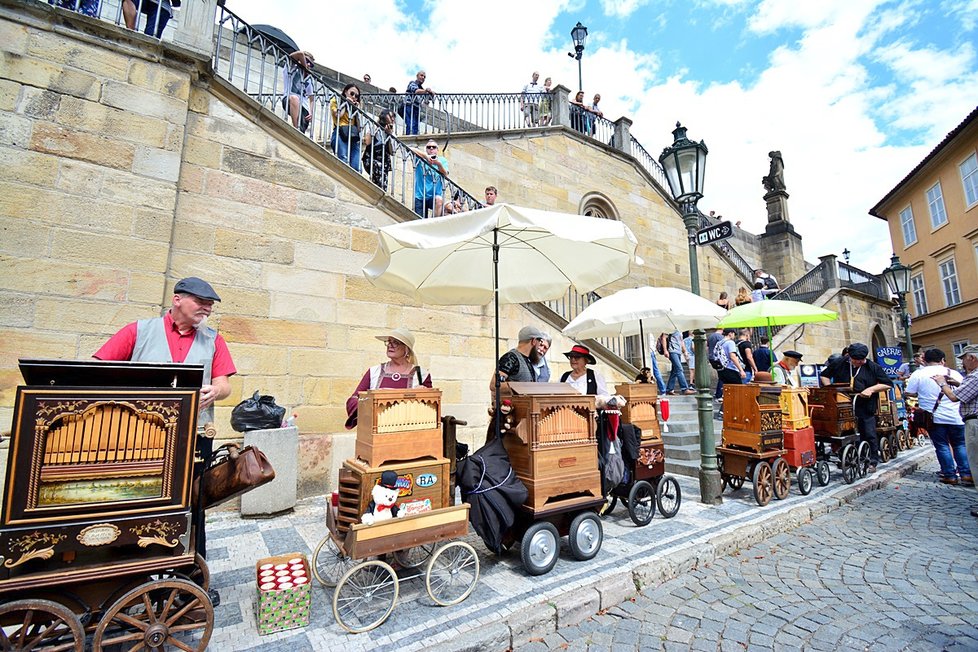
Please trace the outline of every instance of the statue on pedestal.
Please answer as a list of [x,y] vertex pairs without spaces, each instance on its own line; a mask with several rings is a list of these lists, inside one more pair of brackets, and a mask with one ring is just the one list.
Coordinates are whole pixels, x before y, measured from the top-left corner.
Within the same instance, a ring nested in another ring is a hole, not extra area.
[[762,183],[765,189],[769,192],[782,191],[786,190],[784,179],[784,165],[781,153],[780,151],[769,151],[770,162],[769,175],[762,177]]

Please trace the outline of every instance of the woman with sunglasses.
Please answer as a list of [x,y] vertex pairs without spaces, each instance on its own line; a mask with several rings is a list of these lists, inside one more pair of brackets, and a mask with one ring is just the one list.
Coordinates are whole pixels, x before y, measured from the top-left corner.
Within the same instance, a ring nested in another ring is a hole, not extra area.
[[414,349],[415,337],[407,328],[396,328],[374,337],[385,343],[387,361],[368,369],[352,394],[348,399],[346,405],[348,416],[345,426],[348,430],[356,427],[359,398],[360,392],[375,389],[406,389],[421,386],[432,387],[432,380],[430,374],[418,364]]
[[360,171],[360,151],[361,147],[360,134],[361,119],[359,113],[360,91],[355,84],[349,83],[343,89],[341,98],[333,97],[330,102],[330,110],[334,127],[330,142],[332,148],[339,159],[358,172]]

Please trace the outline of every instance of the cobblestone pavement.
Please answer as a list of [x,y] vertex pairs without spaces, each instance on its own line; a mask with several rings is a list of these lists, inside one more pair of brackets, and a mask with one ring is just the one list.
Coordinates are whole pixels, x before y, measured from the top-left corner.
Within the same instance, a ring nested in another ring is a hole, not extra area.
[[[423,580],[402,578],[399,597],[390,618],[375,630],[357,635],[347,634],[332,618],[332,591],[313,585],[311,623],[306,627],[259,637],[255,617],[255,561],[266,556],[298,552],[311,554],[326,532],[323,497],[301,501],[294,513],[266,520],[241,519],[234,511],[208,514],[208,559],[213,587],[220,591],[222,601],[215,611],[215,626],[209,649],[215,651],[292,652],[338,650],[349,652],[378,649],[459,651],[464,650],[503,650],[546,638],[547,644],[557,646],[566,640],[555,633],[602,612],[609,613],[638,594],[636,586],[653,587],[679,576],[688,582],[688,571],[780,534],[847,504],[853,497],[883,486],[935,457],[930,445],[902,453],[897,461],[880,467],[878,473],[846,486],[834,468],[829,486],[815,487],[809,496],[800,496],[795,485],[787,499],[759,508],[753,500],[749,483],[737,492],[726,492],[722,506],[707,506],[698,502],[698,482],[692,478],[679,478],[684,497],[678,515],[668,520],[657,514],[646,528],[635,527],[622,507],[603,520],[604,546],[591,562],[575,562],[563,540],[559,561],[551,573],[533,578],[521,568],[518,549],[496,558],[473,533],[466,537],[480,555],[481,575],[474,591],[462,604],[438,608],[426,594]],[[939,517],[911,498],[906,514],[922,528]],[[654,624],[603,615],[621,626],[619,637],[635,625],[635,636]],[[742,597],[730,596],[731,602],[757,594],[761,610],[766,592],[746,585]],[[565,631],[579,648],[587,641],[582,629],[573,626]],[[835,535],[850,541],[859,534],[858,528],[832,528]],[[793,581],[804,591],[810,578],[798,568]],[[689,641],[697,628],[711,626],[705,619],[687,626]],[[763,576],[763,559],[749,564],[759,578]],[[849,568],[841,557],[835,562],[847,581]],[[930,565],[920,572],[925,581],[939,569]],[[956,604],[975,601],[973,595],[955,595]],[[918,560],[920,555],[900,552],[896,559]],[[779,586],[788,594],[790,579],[786,578]],[[658,631],[652,649],[662,646]],[[793,609],[805,603],[779,603]],[[972,527],[973,517],[967,516],[965,526]],[[782,546],[775,558],[786,556]],[[875,573],[875,562],[865,562]],[[668,623],[664,633],[674,631]]]
[[559,649],[578,650],[887,650],[978,650],[978,520],[969,513],[978,501],[974,489],[941,485],[936,480],[937,463],[932,461],[907,476],[818,517],[812,521],[641,592],[638,596],[572,627],[562,628],[541,640],[517,648],[518,652]]

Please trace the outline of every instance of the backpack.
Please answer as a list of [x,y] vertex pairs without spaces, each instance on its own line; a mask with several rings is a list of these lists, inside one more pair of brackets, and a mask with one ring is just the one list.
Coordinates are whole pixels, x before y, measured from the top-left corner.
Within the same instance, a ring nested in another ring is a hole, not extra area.
[[723,346],[727,338],[719,341],[715,344],[710,361],[712,367],[718,371],[726,368],[730,361],[725,351]]
[[778,286],[775,280],[769,275],[762,279],[765,289],[778,289]]
[[656,352],[661,355],[666,356],[666,349],[664,345],[664,339],[666,336],[666,334],[662,332],[656,342]]

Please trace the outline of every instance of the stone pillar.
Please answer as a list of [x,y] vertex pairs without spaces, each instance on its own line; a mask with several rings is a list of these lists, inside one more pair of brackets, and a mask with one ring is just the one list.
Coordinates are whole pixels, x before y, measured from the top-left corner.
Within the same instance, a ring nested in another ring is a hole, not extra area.
[[244,445],[256,445],[267,457],[275,472],[275,477],[272,481],[241,496],[241,516],[268,516],[294,508],[297,501],[298,463],[298,427],[292,426],[283,428],[258,430],[244,433]]
[[797,234],[789,222],[781,220],[767,224],[764,234],[760,236],[759,240],[762,265],[767,272],[774,275],[783,289],[806,273],[801,235]]
[[553,113],[552,124],[570,127],[570,120],[569,97],[570,89],[562,85],[558,85],[553,89],[552,112]]
[[185,0],[176,15],[176,24],[172,39],[173,43],[211,58],[214,48],[214,31],[216,27],[216,14],[218,0]]
[[823,265],[823,270],[822,272],[826,287],[837,288],[841,287],[841,283],[838,272],[837,256],[833,254],[818,257]]
[[612,144],[614,148],[630,156],[632,155],[631,146],[630,127],[634,122],[630,119],[623,116],[614,122],[615,127]]
[[789,218],[787,202],[789,195],[783,190],[773,190],[764,195],[767,207],[768,223],[775,223],[780,221],[789,222]]

